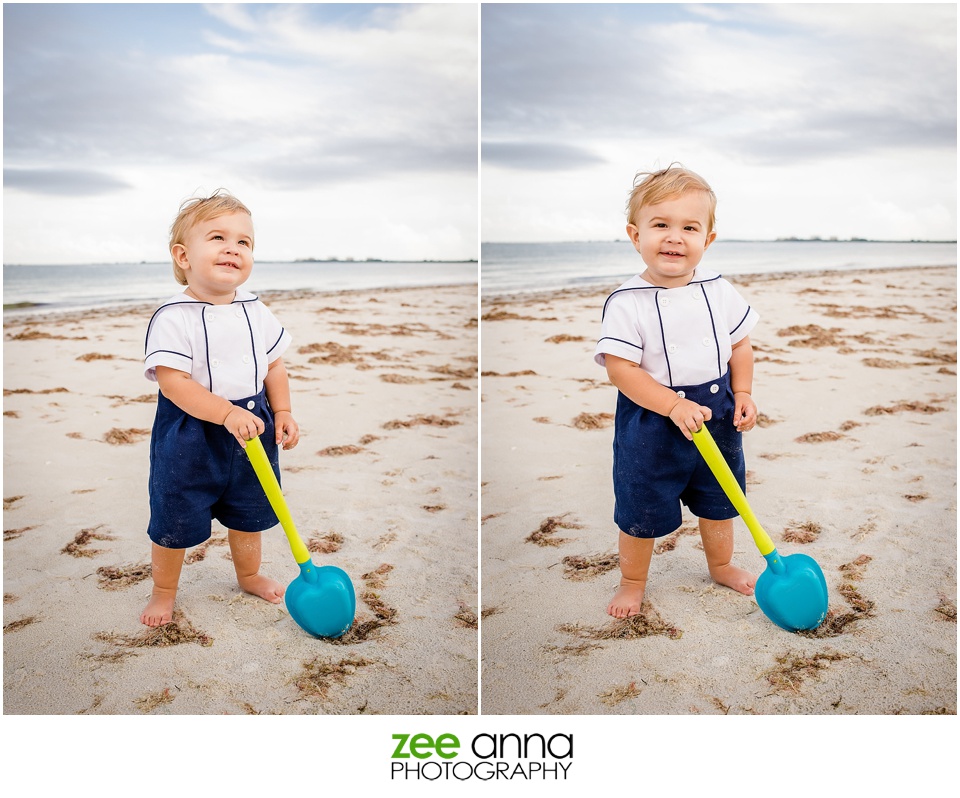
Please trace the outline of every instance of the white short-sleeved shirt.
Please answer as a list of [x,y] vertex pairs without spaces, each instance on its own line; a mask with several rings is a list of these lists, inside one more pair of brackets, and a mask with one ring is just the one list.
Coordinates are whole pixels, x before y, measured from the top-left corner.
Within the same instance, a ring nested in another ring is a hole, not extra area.
[[721,377],[726,373],[733,346],[749,334],[759,320],[759,316],[733,287],[717,273],[697,268],[689,285],[669,289],[653,285],[637,275],[623,284],[607,298],[603,312],[601,337],[595,351],[595,362],[604,367],[606,353],[635,362],[662,384],[669,387],[699,385]]
[[280,357],[293,339],[268,308],[252,293],[237,291],[234,301],[228,305],[217,305],[197,300],[184,293],[178,294],[162,304],[154,313],[148,325],[145,344],[145,377],[156,382],[156,366],[165,366],[189,373],[193,379],[216,395],[232,401],[259,394],[270,363]]

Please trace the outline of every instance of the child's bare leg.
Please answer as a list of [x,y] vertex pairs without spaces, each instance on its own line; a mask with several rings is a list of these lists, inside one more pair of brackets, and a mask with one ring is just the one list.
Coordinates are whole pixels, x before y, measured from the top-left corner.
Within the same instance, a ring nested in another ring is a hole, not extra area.
[[619,562],[621,573],[620,585],[607,609],[608,614],[616,618],[625,618],[639,614],[644,595],[655,540],[651,538],[639,538],[628,535],[621,530],[619,534]]
[[281,603],[284,592],[284,588],[280,583],[259,573],[261,562],[261,533],[240,532],[228,529],[228,540],[239,586],[246,592],[262,598],[271,603]]
[[151,597],[140,618],[143,624],[153,627],[157,627],[171,622],[178,585],[186,549],[177,549],[165,548],[152,543],[152,576],[154,585]]
[[753,595],[756,577],[749,572],[735,566],[731,563],[734,545],[733,519],[718,521],[701,518],[698,523],[710,574],[714,581],[746,595]]

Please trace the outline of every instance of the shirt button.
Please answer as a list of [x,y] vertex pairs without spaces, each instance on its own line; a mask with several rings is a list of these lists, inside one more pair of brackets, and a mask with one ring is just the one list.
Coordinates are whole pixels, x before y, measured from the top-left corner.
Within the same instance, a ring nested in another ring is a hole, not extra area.
[[211,363],[212,367],[217,368],[220,366],[220,361],[216,359],[213,359]]
[[700,291],[696,290],[692,290],[691,295],[692,299],[696,301],[701,299],[701,295]]
[[682,399],[685,398],[685,392],[681,390],[682,391],[677,391],[677,393],[678,397]]
[[666,297],[661,297],[659,300],[660,305],[664,307],[668,306],[670,302],[670,300]]
[[668,352],[672,354],[677,352],[678,347],[672,344],[668,346]]
[[712,341],[709,337],[704,337],[702,340],[702,344],[707,347],[711,345]]
[[248,410],[253,410],[255,406],[255,401],[253,400],[249,400],[246,405]]
[[244,355],[242,359],[243,361],[243,363],[248,364],[250,361],[250,357],[246,355]]
[[719,386],[715,384],[712,384],[709,389],[712,394],[716,394],[719,390]]
[[235,314],[237,318],[242,318],[243,316],[243,310],[238,308],[235,312]]

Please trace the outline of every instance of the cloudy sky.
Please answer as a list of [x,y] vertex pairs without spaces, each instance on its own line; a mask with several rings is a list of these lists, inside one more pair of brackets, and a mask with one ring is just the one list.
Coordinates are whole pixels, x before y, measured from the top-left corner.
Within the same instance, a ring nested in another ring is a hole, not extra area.
[[68,263],[167,260],[167,232],[182,200],[225,186],[253,210],[259,260],[286,260],[305,257],[409,259],[471,259],[477,257],[478,7],[471,4],[379,5],[5,4],[3,9],[4,149],[4,263]]
[[607,240],[624,237],[624,203],[636,172],[680,162],[705,176],[719,196],[718,227],[721,238],[767,239],[788,236],[896,239],[956,239],[957,20],[955,4],[834,4],[560,5],[482,6],[482,241]]

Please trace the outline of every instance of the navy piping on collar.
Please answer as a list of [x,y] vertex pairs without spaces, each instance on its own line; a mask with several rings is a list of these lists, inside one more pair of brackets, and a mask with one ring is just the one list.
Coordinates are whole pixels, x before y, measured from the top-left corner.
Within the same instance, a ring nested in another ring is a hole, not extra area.
[[[144,349],[145,353],[151,329],[157,315],[164,309],[178,305],[212,306],[214,304],[198,300],[184,300],[165,303],[155,310],[150,319],[146,332]],[[253,295],[250,299],[234,300],[229,304],[241,304],[258,301],[259,297]]]
[[[661,286],[649,285],[644,286],[638,286],[627,288],[621,288],[616,290],[609,295],[605,301],[602,312],[601,321],[605,316],[607,306],[611,299],[617,294],[629,291],[662,290],[673,290],[671,289],[666,289]],[[718,274],[710,278],[699,280],[693,280],[686,285],[701,285],[721,279],[722,275]]]

